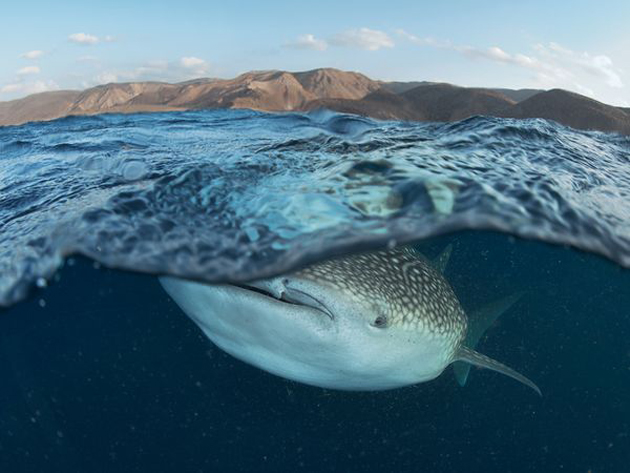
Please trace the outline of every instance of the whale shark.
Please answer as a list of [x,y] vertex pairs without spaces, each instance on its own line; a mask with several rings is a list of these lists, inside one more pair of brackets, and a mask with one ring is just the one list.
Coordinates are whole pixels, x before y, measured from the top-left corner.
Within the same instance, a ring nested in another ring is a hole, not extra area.
[[207,284],[168,276],[160,278],[161,284],[170,296],[215,345],[240,360],[287,379],[329,389],[366,391],[391,389],[433,380],[452,364],[459,384],[466,384],[471,365],[497,371],[530,387],[540,395],[541,391],[532,381],[509,367],[474,350],[476,344],[488,327],[520,298],[521,293],[505,297],[468,316],[443,274],[451,252],[449,247],[433,262],[411,247],[402,247],[342,256],[323,261],[287,274],[243,284]]

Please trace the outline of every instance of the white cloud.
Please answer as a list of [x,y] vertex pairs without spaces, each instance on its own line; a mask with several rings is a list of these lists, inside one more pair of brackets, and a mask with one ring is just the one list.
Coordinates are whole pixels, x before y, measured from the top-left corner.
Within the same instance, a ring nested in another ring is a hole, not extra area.
[[35,81],[33,82],[22,82],[7,84],[1,87],[0,88],[0,93],[15,94],[27,95],[44,92],[52,90],[58,90],[59,86],[53,81]]
[[331,38],[330,43],[337,46],[354,47],[371,51],[375,51],[384,48],[392,48],[394,44],[393,40],[384,32],[367,28],[364,28],[348,30]]
[[146,67],[156,69],[167,69],[169,66],[169,62],[165,60],[151,60],[146,63]]
[[156,69],[164,71],[169,70],[176,75],[183,76],[185,80],[196,78],[207,75],[209,71],[209,65],[205,60],[191,56],[187,56],[181,58],[178,66],[171,65],[167,62],[163,62],[158,64],[147,64],[148,67],[154,70]]
[[559,65],[561,67],[576,67],[590,75],[603,79],[608,87],[619,88],[624,87],[619,70],[615,68],[612,61],[608,56],[602,55],[592,55],[587,52],[578,53],[552,42],[547,45],[538,44],[534,47],[546,61]]
[[88,55],[83,55],[85,56],[81,56],[76,59],[77,62],[86,63],[93,63],[98,61],[98,59],[96,56]]
[[7,84],[1,87],[0,88],[0,93],[5,93],[18,92],[23,88],[23,84],[17,83],[13,83],[15,84]]
[[25,53],[20,56],[27,59],[31,59],[31,60],[40,58],[44,53],[43,51],[39,50],[33,50]]
[[84,33],[75,33],[68,36],[69,41],[80,44],[87,45],[91,45],[95,44],[99,42],[99,38],[96,36]]
[[580,94],[592,97],[595,97],[595,92],[591,89],[578,83],[575,83],[574,86],[575,88]]
[[177,61],[153,60],[132,69],[114,70],[102,70],[94,76],[88,79],[81,81],[81,86],[85,88],[91,87],[112,82],[160,81],[169,82],[179,82],[207,76],[210,71],[210,66],[208,62],[199,58],[190,56],[186,56]]
[[298,37],[294,42],[288,43],[284,46],[299,49],[308,49],[312,50],[323,51],[327,49],[328,45],[326,41],[317,38],[311,34],[306,34]]
[[110,35],[106,35],[103,39],[104,42],[114,42],[116,41],[116,37]]
[[395,31],[397,35],[409,41],[416,43],[423,44],[424,40],[421,38],[406,31],[402,29],[397,29]]
[[538,70],[549,69],[541,61],[536,58],[524,55],[525,54],[511,54],[496,46],[485,49],[480,49],[468,46],[451,46],[448,49],[454,50],[473,58],[481,58],[504,64],[511,64],[534,70]]
[[624,88],[620,73],[614,66],[612,61],[608,56],[600,55],[592,55],[586,52],[578,53],[554,43],[550,43],[546,45],[536,44],[534,49],[539,53],[539,57],[528,56],[520,53],[510,54],[495,46],[485,50],[481,50],[473,48],[467,48],[463,50],[466,54],[485,58],[497,62],[516,65],[536,72],[536,76],[542,85],[554,87],[559,86],[573,88],[587,95],[595,95],[591,87],[584,85],[585,82],[590,82],[594,79],[598,82],[603,81],[606,86],[614,88]]
[[37,66],[27,66],[18,70],[17,73],[19,75],[23,75],[38,74],[41,72],[39,67]]
[[620,70],[615,67],[610,57],[603,55],[594,55],[587,52],[579,53],[553,42],[546,45],[540,44],[533,45],[534,55],[528,55],[521,53],[510,53],[497,46],[484,49],[469,46],[455,45],[447,41],[440,42],[427,38],[420,38],[401,30],[397,30],[397,34],[403,38],[417,45],[435,47],[441,49],[451,50],[472,58],[486,60],[501,64],[516,66],[532,73],[533,86],[546,88],[561,87],[594,97],[603,95],[612,96],[610,89],[619,89],[624,87]]
[[190,56],[191,57],[182,57],[180,60],[181,65],[186,68],[194,68],[198,67],[203,66],[206,64],[204,60],[199,58]]
[[402,29],[397,29],[396,34],[404,39],[421,46],[430,46],[438,48],[447,49],[452,49],[452,44],[448,41],[441,41],[434,38],[430,37],[421,38],[415,35],[409,33]]
[[507,53],[505,51],[498,47],[494,46],[487,49],[486,53],[490,58],[503,62],[510,62],[513,58]]
[[99,74],[94,78],[94,81],[97,86],[98,85],[111,83],[116,82],[118,82],[118,77],[115,73],[109,72],[103,72]]

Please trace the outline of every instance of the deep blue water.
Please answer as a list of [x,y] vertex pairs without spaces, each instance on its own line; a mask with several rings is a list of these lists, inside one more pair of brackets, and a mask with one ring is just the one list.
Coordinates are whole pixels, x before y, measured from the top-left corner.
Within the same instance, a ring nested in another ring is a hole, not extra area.
[[[630,183],[630,139],[620,136],[576,131],[542,120],[520,121],[478,117],[452,124],[382,122],[331,113],[269,115],[242,110],[65,118],[52,122],[0,128],[0,304],[0,428],[0,472],[243,471],[627,472],[630,464]],[[527,294],[483,339],[478,349],[525,373],[543,389],[542,399],[508,378],[475,369],[466,388],[458,387],[449,368],[434,382],[388,392],[360,393],[327,391],[287,381],[241,363],[211,345],[160,288],[154,273],[171,273],[211,281],[237,281],[279,273],[332,255],[413,241],[430,257],[452,242],[454,250],[446,276],[467,311],[518,290]]]

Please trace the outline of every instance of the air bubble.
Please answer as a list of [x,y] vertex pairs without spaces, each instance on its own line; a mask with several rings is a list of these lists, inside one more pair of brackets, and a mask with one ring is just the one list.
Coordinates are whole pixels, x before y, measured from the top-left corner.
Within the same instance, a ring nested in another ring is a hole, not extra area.
[[132,181],[141,179],[145,176],[147,172],[147,168],[146,164],[140,161],[131,161],[124,164],[122,170],[122,174],[125,180]]

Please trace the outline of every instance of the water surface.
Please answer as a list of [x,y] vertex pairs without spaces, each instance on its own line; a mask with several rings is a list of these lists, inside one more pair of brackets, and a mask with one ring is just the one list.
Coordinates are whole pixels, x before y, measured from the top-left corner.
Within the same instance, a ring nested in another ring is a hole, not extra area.
[[280,272],[345,251],[410,241],[463,229],[492,229],[549,242],[565,244],[601,254],[628,268],[630,260],[630,137],[577,131],[543,120],[515,120],[479,117],[450,124],[384,122],[326,112],[310,114],[265,114],[248,111],[216,111],[77,117],[0,129],[0,304],[9,304],[23,297],[29,284],[53,274],[65,255],[80,253],[113,267],[155,273],[167,273],[213,281],[240,281]]

